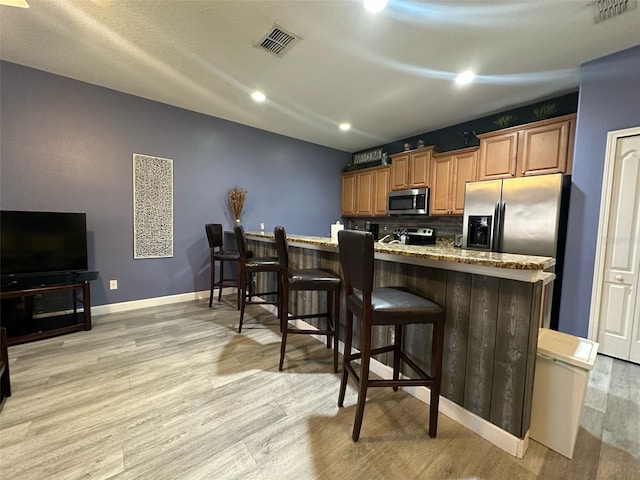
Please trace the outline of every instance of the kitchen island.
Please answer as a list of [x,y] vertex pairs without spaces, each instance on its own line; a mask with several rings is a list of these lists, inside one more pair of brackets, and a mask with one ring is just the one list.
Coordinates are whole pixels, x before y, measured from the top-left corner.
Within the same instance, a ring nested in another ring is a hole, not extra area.
[[[441,411],[516,456],[522,457],[526,449],[529,431],[538,328],[547,309],[546,292],[554,277],[550,271],[556,262],[553,258],[471,251],[445,245],[421,246],[375,243],[375,286],[405,286],[445,306],[447,312],[445,330]],[[340,272],[337,243],[328,238],[294,235],[288,235],[291,268],[323,267]],[[405,344],[411,357],[429,372],[430,364],[431,325],[413,325],[405,330]],[[248,246],[257,255],[276,255],[272,234],[247,233]],[[306,314],[317,306],[318,297],[308,292],[301,293],[292,299],[294,310]],[[374,343],[391,340],[393,328],[379,327],[374,333]],[[391,365],[386,353],[376,358],[382,365]],[[424,400],[428,398],[425,391],[412,393]],[[358,345],[360,333],[356,330],[354,334],[354,345]]]

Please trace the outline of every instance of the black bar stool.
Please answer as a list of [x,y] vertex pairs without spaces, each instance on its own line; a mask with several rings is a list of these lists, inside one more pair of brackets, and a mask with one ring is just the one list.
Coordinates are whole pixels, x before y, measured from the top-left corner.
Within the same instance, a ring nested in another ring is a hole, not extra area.
[[[358,441],[361,428],[368,387],[392,387],[396,391],[403,386],[426,386],[430,388],[430,406],[429,437],[436,437],[441,380],[445,316],[445,309],[437,303],[403,289],[393,287],[373,288],[374,268],[374,250],[373,237],[370,232],[343,230],[338,233],[340,261],[346,285],[346,332],[343,369],[338,402],[339,407],[343,406],[347,383],[349,374],[358,388],[358,400],[352,437],[353,441]],[[431,347],[431,375],[427,374],[402,351],[403,326],[410,324],[433,324],[433,339]],[[393,379],[369,379],[370,360],[373,355],[393,351]],[[391,325],[395,327],[394,344],[372,349],[372,327],[378,325]],[[353,319],[354,315],[360,319],[362,343],[360,353],[352,354]],[[399,378],[401,360],[418,375],[414,378]],[[352,362],[361,358],[360,371],[358,375]]]
[[[240,304],[239,290],[237,280],[233,278],[225,278],[224,273],[224,262],[231,262],[238,263],[239,257],[238,252],[228,252],[224,250],[223,239],[223,232],[221,224],[206,224],[205,227],[210,250],[210,261],[211,265],[210,282],[210,290],[209,307],[211,307],[215,288],[219,288],[218,299],[219,303],[221,300],[222,289],[225,287],[232,287],[237,289],[237,307],[239,310]],[[219,262],[219,280],[215,281],[215,269],[216,262]]]
[[[240,290],[240,316],[238,332],[241,333],[245,309],[245,306],[253,304],[263,305],[267,304],[276,306],[278,313],[277,315],[280,320],[280,269],[277,257],[255,257],[246,249],[246,241],[243,226],[239,225],[234,228],[239,258],[238,261],[238,287]],[[253,274],[261,272],[273,272],[277,275],[276,284],[276,291],[258,292],[253,292],[251,286],[253,279]],[[276,299],[272,301],[262,298],[276,295]],[[252,300],[253,296],[261,297],[261,300]]]
[[[282,332],[279,368],[282,372],[288,334],[304,334],[327,335],[327,348],[331,348],[331,341],[333,337],[334,359],[334,372],[338,372],[338,335],[340,307],[341,280],[338,274],[326,269],[289,269],[288,248],[285,229],[281,226],[277,226],[274,230],[275,241],[280,269],[281,286],[280,291],[281,304],[280,309],[281,330]],[[326,312],[289,316],[289,293],[297,291],[326,291]],[[326,329],[307,329],[295,328],[289,324],[289,320],[308,319],[313,318],[326,318]]]

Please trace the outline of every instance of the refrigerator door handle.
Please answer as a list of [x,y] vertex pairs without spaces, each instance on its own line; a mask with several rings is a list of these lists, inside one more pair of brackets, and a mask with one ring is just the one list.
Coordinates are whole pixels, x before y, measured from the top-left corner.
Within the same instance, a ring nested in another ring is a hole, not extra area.
[[499,252],[499,248],[500,216],[500,202],[496,202],[494,208],[493,223],[492,234],[491,251]]
[[504,228],[505,216],[506,206],[506,202],[502,202],[501,206],[500,217],[499,237],[498,252],[502,252],[503,248]]

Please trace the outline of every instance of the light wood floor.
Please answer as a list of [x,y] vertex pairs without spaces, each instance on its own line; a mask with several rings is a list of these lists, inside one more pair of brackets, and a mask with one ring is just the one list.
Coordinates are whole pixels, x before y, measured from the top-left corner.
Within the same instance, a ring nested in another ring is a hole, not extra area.
[[[349,387],[343,410],[336,407],[340,375],[331,373],[331,355],[324,345],[308,336],[291,336],[284,372],[278,372],[279,339],[276,317],[258,307],[249,308],[244,334],[236,334],[238,313],[231,307],[235,296],[209,310],[204,300],[95,317],[92,330],[9,348],[13,396],[7,400],[0,415],[0,478],[5,479],[297,479],[640,479],[639,427],[640,367],[602,357],[597,362],[573,461],[568,460],[532,440],[525,459],[519,461],[441,414],[437,439],[426,436],[428,406],[403,392],[377,388],[370,392],[360,443],[350,441],[356,392]],[[619,379],[625,369],[635,380]]]

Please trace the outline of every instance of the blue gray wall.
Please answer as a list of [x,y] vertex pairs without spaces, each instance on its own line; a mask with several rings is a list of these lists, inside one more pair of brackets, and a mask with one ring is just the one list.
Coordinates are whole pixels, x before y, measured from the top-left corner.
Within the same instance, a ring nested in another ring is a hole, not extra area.
[[640,45],[582,65],[571,194],[565,265],[559,323],[559,330],[580,336],[587,337],[593,276],[606,145],[607,132],[640,125]]
[[[227,191],[236,184],[246,189],[248,194],[242,219],[246,230],[258,230],[260,221],[270,230],[277,224],[284,225],[291,233],[328,236],[329,226],[340,216],[340,172],[351,159],[350,154],[177,108],[3,61],[0,65],[0,205],[2,209],[58,211],[79,211],[87,213],[90,269],[100,271],[99,280],[92,283],[92,304],[97,305],[190,292],[208,289],[209,259],[203,224],[215,221],[230,229],[234,220],[225,199]],[[170,158],[174,160],[174,258],[133,260],[132,228],[132,157],[134,153]],[[119,290],[108,291],[108,279],[119,280]]]
[[[203,223],[219,222],[231,227],[232,219],[225,201],[226,191],[236,184],[249,190],[243,221],[250,231],[264,221],[270,230],[275,224],[284,224],[290,232],[326,236],[328,227],[340,214],[340,171],[350,160],[349,154],[273,134],[4,62],[0,63],[0,148],[0,206],[5,209],[84,211],[88,214],[91,268],[100,271],[100,279],[93,284],[94,305],[202,290],[207,288],[208,262]],[[583,65],[580,91],[567,247],[559,330],[586,337],[587,333],[607,131],[640,125],[640,46]],[[175,242],[173,259],[132,260],[132,208],[131,169],[133,152],[174,159]],[[119,291],[106,290],[109,278],[119,279]]]

